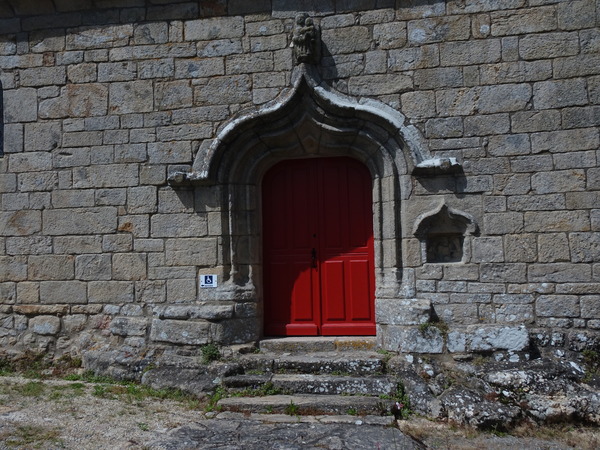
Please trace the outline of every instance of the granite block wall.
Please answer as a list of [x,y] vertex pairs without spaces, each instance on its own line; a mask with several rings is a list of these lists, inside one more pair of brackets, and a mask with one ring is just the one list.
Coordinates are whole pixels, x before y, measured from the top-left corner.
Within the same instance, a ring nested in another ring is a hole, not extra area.
[[[401,208],[397,217],[403,291],[382,305],[391,315],[404,316],[407,299],[431,305],[432,315],[452,327],[527,327],[542,346],[553,340],[568,345],[600,331],[600,1],[491,0],[405,1],[384,0],[262,1],[64,0],[10,0],[0,3],[0,76],[3,117],[0,165],[0,347],[77,354],[93,348],[193,348],[211,342],[227,345],[255,341],[262,333],[261,295],[215,298],[200,291],[198,275],[212,273],[228,278],[222,186],[172,186],[166,181],[171,174],[191,169],[203,141],[213,139],[228,120],[248,108],[258,109],[289,89],[294,63],[290,46],[296,13],[311,14],[320,30],[321,58],[316,68],[324,84],[347,97],[373,99],[402,113],[434,158],[457,158],[461,172],[434,176],[400,173]],[[427,254],[427,235],[415,234],[421,217],[433,217],[442,204],[467,218],[478,230],[465,236],[459,260],[432,260]],[[392,319],[378,327],[381,344],[395,350],[408,331]]]

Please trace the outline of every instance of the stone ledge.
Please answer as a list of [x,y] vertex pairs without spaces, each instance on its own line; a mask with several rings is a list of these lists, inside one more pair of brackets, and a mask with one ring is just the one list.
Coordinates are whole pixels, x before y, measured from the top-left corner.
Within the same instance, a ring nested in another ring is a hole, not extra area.
[[522,351],[527,349],[530,344],[529,334],[525,326],[485,325],[471,325],[464,328],[454,330],[449,332],[447,338],[447,348],[450,353],[463,352],[473,352],[505,350],[510,351]]
[[62,316],[68,314],[69,310],[69,305],[14,305],[12,310],[16,313],[30,316],[41,315],[53,315]]
[[419,325],[430,322],[432,313],[431,301],[422,299],[386,299],[381,298],[376,300],[376,322],[380,324],[397,325]]
[[530,344],[529,332],[525,326],[487,325],[471,325],[463,327],[456,327],[448,332],[434,323],[417,326],[378,325],[379,346],[387,350],[403,353],[430,353],[437,354],[447,352],[452,353],[505,351],[516,352],[527,350]]

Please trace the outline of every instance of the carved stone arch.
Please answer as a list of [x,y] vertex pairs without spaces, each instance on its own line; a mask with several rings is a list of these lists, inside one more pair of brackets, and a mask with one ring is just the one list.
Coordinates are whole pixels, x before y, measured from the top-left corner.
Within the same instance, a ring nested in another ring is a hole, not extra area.
[[255,299],[260,302],[262,274],[261,251],[260,187],[264,173],[276,163],[285,159],[340,156],[347,156],[357,159],[368,167],[373,181],[373,203],[375,254],[376,299],[399,297],[402,274],[400,222],[399,218],[402,177],[408,178],[417,165],[430,158],[425,142],[414,127],[407,125],[403,116],[388,106],[372,99],[354,99],[335,92],[320,83],[315,68],[302,64],[295,68],[292,79],[292,86],[273,101],[257,109],[242,113],[222,126],[213,140],[203,142],[198,150],[191,172],[172,174],[169,179],[171,184],[201,184],[217,186],[221,197],[221,220],[223,241],[224,281],[218,291],[211,291],[211,295],[224,299]]
[[453,262],[464,262],[468,259],[470,244],[465,238],[476,234],[480,231],[474,216],[447,206],[444,202],[435,209],[419,216],[416,221],[413,233],[421,242],[422,259],[430,263]]

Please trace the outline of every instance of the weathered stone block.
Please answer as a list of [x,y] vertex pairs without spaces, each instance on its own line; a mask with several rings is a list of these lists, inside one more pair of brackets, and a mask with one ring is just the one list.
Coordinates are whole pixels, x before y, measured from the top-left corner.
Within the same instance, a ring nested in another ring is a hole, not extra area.
[[170,303],[180,303],[193,302],[196,300],[197,284],[197,279],[189,279],[181,278],[179,279],[171,279],[167,280],[167,301]]
[[90,63],[82,63],[80,64],[75,64],[67,67],[67,78],[69,82],[74,83],[88,83],[97,81],[98,78],[97,73],[97,68],[96,64]]
[[521,38],[519,44],[519,54],[523,59],[532,60],[576,55],[579,51],[579,41],[577,33],[559,32],[554,33],[532,34]]
[[439,319],[445,323],[451,325],[464,325],[479,322],[478,304],[446,304],[434,305],[435,312]]
[[[465,136],[482,136],[508,133],[510,128],[510,119],[508,114],[493,114],[489,115],[475,116],[465,118],[464,123]],[[471,105],[471,112],[465,109],[465,114],[471,114],[475,111]]]
[[511,117],[511,127],[514,133],[550,131],[560,128],[560,123],[561,119],[560,112],[555,110],[544,110],[542,111],[519,111],[514,113]]
[[259,339],[259,320],[256,318],[244,318],[242,319],[237,319],[227,320],[217,323],[211,323],[210,333],[211,341],[226,345],[231,344],[238,344],[256,341]]
[[484,216],[484,222],[483,227],[487,235],[499,234],[501,235],[513,233],[519,233],[523,231],[523,214],[515,212],[505,212],[503,213],[490,213]]
[[[375,24],[373,28],[373,39],[379,44],[379,48],[387,50],[389,49],[402,48],[407,42],[406,22],[390,22],[385,23]],[[361,23],[365,24],[362,20]]]
[[229,319],[233,317],[234,308],[234,304],[228,303],[208,303],[203,303],[192,305],[179,305],[160,307],[155,308],[154,314],[159,316],[160,319],[195,319],[218,320]]
[[539,212],[526,212],[524,217],[525,231],[533,232],[590,231],[590,225],[588,211],[541,211]]
[[594,18],[594,2],[589,0],[577,0],[563,4],[559,4],[557,13],[559,28],[566,30],[572,30],[584,28],[594,27],[595,23]]
[[535,84],[533,95],[534,105],[536,109],[548,109],[587,104],[587,92],[584,78],[578,78],[580,79],[548,81],[543,81]]
[[41,335],[55,335],[59,333],[60,329],[60,318],[52,316],[39,316],[29,319],[29,328],[35,333]]
[[68,280],[74,278],[74,257],[71,255],[41,255],[39,256],[33,255],[29,257],[28,263],[28,279],[33,280]]
[[507,11],[496,11],[491,13],[492,25],[492,35],[497,36],[526,34],[547,31],[551,31],[557,28],[557,21],[555,9],[550,6],[542,7],[527,9],[522,9]]
[[479,93],[478,106],[478,112],[482,114],[489,114],[501,112],[505,112],[518,111],[524,109],[530,100],[532,95],[531,88],[528,84],[505,84],[507,85],[489,86],[484,86]]
[[128,44],[133,34],[133,25],[129,24],[123,25],[115,25],[108,27],[96,28],[98,27],[82,27],[75,30],[67,35],[66,46],[67,50],[82,49],[108,48],[124,46]]
[[485,40],[446,42],[440,44],[440,62],[442,66],[455,66],[492,63],[500,61],[501,55],[501,42],[497,39],[487,39]]
[[37,94],[35,89],[31,88],[23,88],[16,90],[8,90],[3,93],[4,103],[4,119],[7,123],[18,122],[32,122],[37,120]]
[[543,233],[538,236],[538,262],[552,262],[567,261],[570,259],[569,244],[566,233]]
[[113,207],[99,207],[95,208],[79,208],[43,210],[43,232],[48,235],[60,235],[69,234],[80,235],[91,234],[112,233],[116,231],[117,223],[117,210]]
[[444,338],[442,333],[433,325],[422,331],[417,327],[406,327],[395,325],[378,325],[378,330],[377,334],[379,343],[383,349],[405,353],[442,353],[444,348]]
[[164,302],[166,299],[166,281],[162,280],[157,280],[153,281],[139,281],[135,283],[135,298],[137,302],[151,304]]
[[88,285],[88,299],[90,303],[106,303],[111,304],[130,303],[134,301],[134,285],[132,282],[122,281],[91,281]]
[[529,195],[513,195],[508,198],[508,209],[516,211],[550,211],[562,209],[565,209],[565,199],[563,193],[559,194]]
[[579,299],[577,296],[563,295],[542,295],[536,301],[536,314],[541,317],[580,317],[580,310]]
[[524,155],[531,152],[531,148],[528,134],[512,134],[510,135],[492,136],[489,140],[488,150],[491,156],[509,156]]
[[207,220],[205,214],[156,214],[151,217],[151,237],[168,237],[172,238],[179,237],[192,237],[205,236],[207,233]]
[[429,137],[434,138],[461,137],[463,133],[463,124],[462,119],[458,117],[442,119],[431,119],[426,122],[426,133]]
[[495,319],[498,324],[506,323],[525,324],[530,324],[534,323],[535,317],[533,305],[513,304],[503,304],[496,307],[495,312]]
[[187,81],[173,81],[171,82],[157,83],[155,94],[156,107],[160,110],[164,110],[189,107],[192,106],[193,94],[191,84]]
[[87,315],[83,314],[75,314],[71,315],[67,315],[62,318],[62,325],[63,329],[67,334],[71,334],[75,333],[80,332],[85,329],[86,324],[88,319]]
[[571,233],[569,236],[569,241],[571,252],[571,260],[576,263],[591,262],[595,262],[600,261],[600,233],[597,232],[593,233],[587,232],[589,233]]
[[[396,74],[384,74],[380,75],[373,75],[353,77],[349,79],[348,90],[351,95],[360,96],[366,96],[378,94],[391,94],[404,92],[412,88],[412,80],[410,77]],[[433,116],[434,103],[431,97],[429,104],[431,110],[429,116]]]
[[149,164],[165,164],[188,163],[191,161],[191,147],[190,142],[184,141],[179,142],[168,142],[150,143],[147,147]]
[[267,52],[259,52],[251,54],[231,55],[225,59],[226,74],[230,75],[247,74],[251,73],[272,71],[274,69],[273,52]]
[[124,336],[145,336],[148,324],[147,319],[143,318],[127,317],[115,317],[111,322],[109,328],[110,332],[115,335]]
[[528,277],[528,281],[533,282],[553,282],[557,283],[574,282],[587,282],[591,281],[591,266],[584,264],[558,263],[550,263],[548,264],[533,264],[528,267],[527,271]]
[[21,210],[19,211],[10,211],[0,212],[0,236],[25,236],[40,232],[42,223],[40,211],[26,210]]
[[16,283],[12,282],[5,283],[0,283],[0,305],[3,305],[15,303],[17,296]]
[[210,322],[200,321],[167,320],[153,319],[151,327],[150,339],[159,342],[165,342],[177,344],[194,345],[201,345],[209,342]]
[[487,238],[481,237],[473,239],[473,252],[472,261],[477,263],[482,262],[504,262],[504,254],[502,242],[502,237],[489,237]]
[[53,237],[54,251],[57,254],[72,254],[95,253],[101,253],[101,236],[57,236]]
[[86,288],[86,283],[79,281],[42,281],[40,284],[39,297],[40,295],[40,302],[44,304],[83,304],[87,303]]
[[243,36],[244,32],[244,22],[241,16],[235,17],[221,17],[205,19],[192,20],[184,22],[184,36],[186,40],[193,41],[210,41],[218,39],[233,38],[239,38]]
[[473,352],[502,350],[513,351],[521,351],[526,350],[529,346],[529,334],[527,330],[524,326],[500,326],[488,325],[484,326],[474,325],[461,330],[450,331],[448,335],[448,340],[447,344],[449,352],[463,352],[468,351]]
[[154,104],[154,93],[153,86],[151,81],[132,81],[130,82],[125,82],[111,83],[109,90],[109,110],[111,114],[125,114],[147,112],[152,111]]
[[146,271],[147,265],[147,258],[146,254],[140,253],[119,253],[112,256],[112,278],[115,280],[138,280],[145,279],[147,275]]
[[479,90],[472,88],[461,88],[457,89],[447,89],[436,93],[436,103],[437,111],[443,116],[451,116],[470,115],[474,113],[479,94]]
[[27,256],[0,256],[0,282],[11,281],[23,281],[27,279]]
[[39,283],[35,282],[22,282],[17,284],[16,291],[16,296],[17,302],[21,304],[39,303]]
[[[598,136],[594,133],[592,128],[584,128],[576,130],[562,130],[558,131],[537,133],[532,135],[532,148],[534,153],[538,153],[546,151],[557,152],[570,152],[595,148],[598,141]],[[554,128],[559,128],[555,126]]]
[[475,280],[479,280],[479,266],[476,264],[447,264],[443,266],[444,271],[443,278],[446,281],[456,281]]
[[22,192],[28,192],[51,191],[58,187],[58,178],[57,173],[48,171],[46,172],[41,172],[23,173],[18,176],[18,190]]
[[431,68],[439,65],[439,50],[437,45],[423,45],[425,46],[412,47],[389,51],[388,68],[393,71],[406,71],[410,70]]
[[104,254],[83,254],[77,256],[75,260],[75,278],[82,280],[111,280],[111,259],[110,255]]
[[104,84],[70,84],[61,89],[61,94],[57,97],[44,100],[40,102],[39,114],[41,118],[55,118],[78,117],[103,116],[107,114],[108,98],[108,89]]
[[56,208],[66,208],[89,207],[94,207],[94,190],[82,190],[72,189],[70,190],[56,190],[52,192],[52,205]]
[[480,268],[481,282],[503,282],[524,283],[526,280],[526,273],[527,265],[524,263],[506,263],[502,264],[498,263],[483,263]]
[[530,172],[552,170],[553,166],[553,161],[551,155],[536,155],[534,156],[518,156],[511,159],[511,167],[512,171],[517,172]]
[[84,167],[79,167],[74,169],[73,178],[73,187],[80,188],[107,188],[109,187],[120,188],[128,186],[136,186],[139,184],[138,177],[138,164],[107,164],[107,165]]
[[[28,152],[33,151],[49,151],[54,149],[60,145],[61,139],[61,134],[60,123],[52,121],[54,122],[36,123],[29,123],[25,125],[25,140],[27,143],[27,148]],[[11,158],[11,164],[15,163]],[[45,170],[45,167],[38,170]]]
[[557,170],[566,169],[575,169],[580,168],[593,167],[596,165],[595,158],[595,151],[586,151],[584,152],[576,152],[557,154],[553,155],[555,162],[555,167]]
[[395,325],[418,325],[429,322],[431,318],[431,302],[427,300],[415,299],[377,299],[376,304],[376,323]]
[[582,296],[580,299],[581,317],[585,319],[600,319],[600,295],[591,295],[589,296]]
[[166,242],[166,256],[168,265],[185,265],[208,266],[216,264],[217,250],[217,242],[215,238],[192,238],[190,239],[171,239]]
[[430,43],[449,41],[455,41],[468,39],[470,32],[470,20],[468,16],[463,16],[457,15],[453,16],[437,17],[410,21],[408,24],[408,41],[413,45],[420,45]]
[[401,95],[401,102],[403,107],[402,109],[408,118],[426,118],[435,116],[436,112],[435,97],[433,91],[426,92],[422,91],[417,92],[408,92]]

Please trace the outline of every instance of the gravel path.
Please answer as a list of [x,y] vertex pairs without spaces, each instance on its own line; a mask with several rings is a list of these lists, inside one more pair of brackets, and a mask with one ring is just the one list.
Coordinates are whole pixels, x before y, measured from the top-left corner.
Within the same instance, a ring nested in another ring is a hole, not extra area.
[[504,437],[451,429],[447,426],[417,419],[400,423],[401,427],[418,439],[413,440],[396,428],[389,426],[390,420],[386,418],[341,416],[334,417],[248,416],[233,413],[205,414],[202,406],[198,403],[146,397],[142,398],[124,386],[55,380],[34,380],[18,377],[0,377],[0,448],[81,449],[284,449],[409,449],[416,448],[489,449],[519,448],[524,449],[600,448],[600,433],[589,429],[547,439]]

